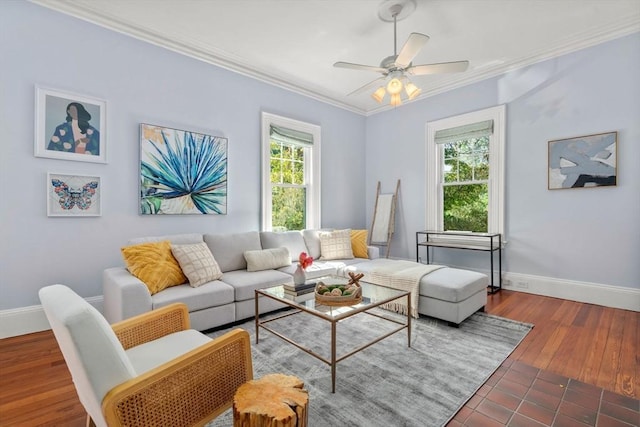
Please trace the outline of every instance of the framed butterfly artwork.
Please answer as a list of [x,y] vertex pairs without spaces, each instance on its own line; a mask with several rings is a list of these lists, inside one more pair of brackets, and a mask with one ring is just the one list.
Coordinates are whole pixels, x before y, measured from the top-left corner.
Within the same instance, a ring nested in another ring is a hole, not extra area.
[[47,213],[49,217],[62,216],[69,216],[73,217],[82,216],[101,216],[101,204],[102,182],[100,176],[87,176],[51,173],[47,173]]

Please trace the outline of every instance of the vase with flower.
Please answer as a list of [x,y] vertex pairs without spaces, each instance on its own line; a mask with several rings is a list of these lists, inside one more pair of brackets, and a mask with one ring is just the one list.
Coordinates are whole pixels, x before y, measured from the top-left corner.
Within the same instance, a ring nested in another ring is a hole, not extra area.
[[306,279],[306,275],[305,271],[308,267],[312,265],[313,261],[313,257],[309,256],[306,252],[301,252],[299,256],[298,261],[297,268],[294,273],[293,276],[294,285],[300,285],[305,283]]

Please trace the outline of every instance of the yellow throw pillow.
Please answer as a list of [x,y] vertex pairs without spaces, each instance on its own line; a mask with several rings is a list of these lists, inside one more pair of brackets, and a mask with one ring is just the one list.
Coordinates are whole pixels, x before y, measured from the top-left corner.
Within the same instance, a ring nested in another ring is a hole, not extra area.
[[351,244],[354,257],[359,258],[368,258],[368,251],[367,242],[368,230],[352,230],[350,235],[351,239]]
[[146,243],[120,248],[126,265],[130,273],[146,284],[151,294],[152,295],[169,287],[183,284],[188,281],[171,251],[171,245],[169,241]]

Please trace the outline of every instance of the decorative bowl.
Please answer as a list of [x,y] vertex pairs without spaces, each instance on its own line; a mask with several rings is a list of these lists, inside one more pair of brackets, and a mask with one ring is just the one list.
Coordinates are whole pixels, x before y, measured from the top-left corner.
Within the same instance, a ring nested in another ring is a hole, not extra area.
[[346,306],[358,304],[362,301],[362,289],[358,283],[352,283],[352,284],[341,282],[334,283],[331,281],[318,281],[315,288],[315,299],[317,303],[329,306]]

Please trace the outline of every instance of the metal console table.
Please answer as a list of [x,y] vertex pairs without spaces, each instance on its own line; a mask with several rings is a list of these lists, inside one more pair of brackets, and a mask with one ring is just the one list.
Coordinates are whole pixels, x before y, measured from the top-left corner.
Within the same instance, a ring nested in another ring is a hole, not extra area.
[[[496,293],[502,289],[502,250],[502,238],[500,233],[471,233],[447,231],[418,231],[416,234],[416,261],[420,263],[420,256],[419,247],[426,247],[426,260],[428,265],[430,263],[429,254],[429,247],[454,248],[468,250],[484,251],[489,252],[490,256],[491,272],[491,283],[487,290],[489,294]],[[494,252],[498,251],[498,286],[494,286]],[[465,237],[472,238],[478,243],[463,240]],[[445,237],[454,237],[454,239],[442,239]],[[455,241],[460,238],[460,242]]]

